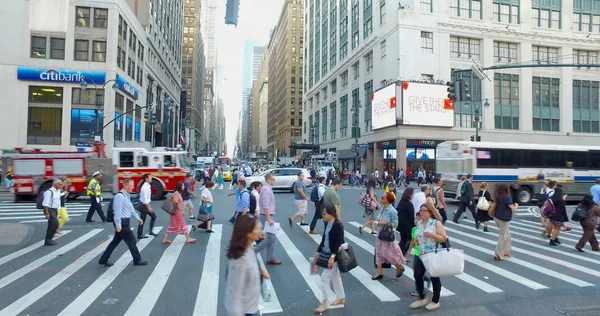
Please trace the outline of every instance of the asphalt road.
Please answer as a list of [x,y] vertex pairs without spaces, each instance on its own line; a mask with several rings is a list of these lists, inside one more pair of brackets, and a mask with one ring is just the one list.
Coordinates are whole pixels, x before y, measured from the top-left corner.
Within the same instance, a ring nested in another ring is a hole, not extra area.
[[[77,201],[68,207],[72,217],[63,229],[65,233],[54,247],[41,246],[46,225],[37,218],[13,219],[3,221],[27,221],[36,229],[31,241],[18,247],[0,246],[0,316],[37,315],[223,315],[223,298],[226,264],[225,251],[233,226],[227,221],[235,208],[235,197],[225,197],[228,190],[214,190],[216,220],[213,235],[200,230],[191,234],[199,240],[194,244],[185,244],[181,235],[169,247],[160,243],[168,222],[168,215],[160,210],[160,202],[152,202],[158,213],[159,237],[144,239],[138,243],[144,259],[149,261],[149,266],[133,267],[125,245],[121,244],[110,259],[116,265],[108,268],[97,265],[97,260],[114,231],[110,224],[85,223],[86,202]],[[462,219],[460,224],[446,223],[447,230],[454,247],[464,249],[466,255],[465,274],[442,278],[443,289],[440,309],[434,312],[408,310],[408,305],[415,299],[410,294],[415,288],[409,263],[405,275],[397,280],[390,269],[382,281],[371,281],[370,276],[375,272],[372,253],[376,238],[369,234],[360,235],[356,226],[363,223],[362,211],[356,202],[362,190],[343,187],[340,192],[346,239],[353,246],[360,267],[342,276],[347,300],[346,308],[328,310],[327,315],[410,315],[424,313],[432,315],[581,315],[565,309],[593,305],[600,297],[600,253],[589,251],[580,255],[573,247],[582,232],[576,223],[568,223],[574,230],[561,236],[562,246],[550,248],[540,234],[539,221],[535,215],[535,209],[521,208],[511,224],[514,259],[494,263],[492,256],[497,239],[497,229],[490,223],[490,233],[476,232],[470,220]],[[308,260],[317,249],[317,241],[299,225],[289,226],[286,219],[295,213],[293,195],[289,193],[276,193],[277,219],[282,225],[275,251],[282,266],[267,266],[276,294],[270,302],[261,302],[261,314],[311,315],[321,296],[319,277],[309,275]],[[0,217],[41,216],[33,205],[0,203]],[[600,315],[600,307],[595,311],[591,309],[584,315]],[[4,215],[11,211],[20,215]],[[323,231],[321,222],[316,230]]]

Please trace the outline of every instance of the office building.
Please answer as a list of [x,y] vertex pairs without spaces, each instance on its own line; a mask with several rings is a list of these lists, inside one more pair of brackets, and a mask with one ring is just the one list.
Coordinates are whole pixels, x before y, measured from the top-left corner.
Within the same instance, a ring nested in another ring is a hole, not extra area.
[[213,153],[218,150],[219,144],[217,135],[219,126],[216,120],[216,112],[215,107],[216,105],[218,92],[216,88],[217,79],[217,52],[216,29],[216,23],[215,25],[217,4],[216,0],[201,0],[202,10],[200,15],[201,25],[201,33],[205,49],[204,51],[206,63],[205,72],[204,90],[205,123],[206,129],[205,133],[206,153]]
[[186,0],[184,4],[183,50],[182,51],[182,74],[181,83],[186,95],[186,109],[185,118],[189,127],[189,142],[188,151],[193,155],[201,155],[206,146],[204,134],[205,134],[204,81],[206,77],[205,70],[205,63],[204,48],[200,18],[201,6],[201,0]]
[[302,79],[304,31],[303,25],[304,21],[304,0],[285,0],[277,25],[268,48],[270,55],[269,60],[268,119],[267,136],[268,150],[271,157],[284,156],[297,156],[296,150],[289,148],[293,141],[301,139],[302,131]]
[[[126,141],[150,142],[154,145],[175,145],[181,141],[179,123],[181,36],[177,36],[176,30],[181,30],[181,23],[176,19],[182,15],[182,8],[175,3],[167,8],[171,15],[171,33],[166,38],[171,45],[161,41],[164,59],[157,60],[154,35],[156,19],[150,19],[151,1],[145,1],[132,8],[127,1],[119,0],[80,1],[49,0],[41,1],[16,2],[0,11],[0,24],[6,31],[3,37],[7,43],[26,43],[22,45],[4,45],[0,50],[0,76],[2,83],[0,90],[4,99],[0,124],[13,135],[0,139],[0,148],[33,147],[48,150],[74,151],[78,147],[88,147],[96,139],[102,139],[110,152],[112,147]],[[144,117],[150,117],[155,110],[156,124],[146,124]],[[168,103],[170,111],[163,111],[162,105]],[[151,131],[156,126],[156,134]],[[168,120],[163,119],[163,112]]]
[[254,81],[251,93],[252,100],[251,125],[251,157],[262,157],[267,158],[266,134],[267,130],[268,106],[268,69],[269,55],[268,50],[265,50],[259,63],[257,79]]
[[[476,111],[480,113],[481,141],[516,141],[532,143],[595,145],[600,138],[598,99],[600,82],[595,67],[546,67],[559,63],[597,63],[598,49],[593,34],[600,32],[600,16],[591,9],[593,1],[465,0],[403,2],[343,0],[323,1],[306,0],[307,18],[305,32],[310,48],[305,49],[305,90],[303,138],[320,143],[321,151],[334,150],[344,169],[354,169],[354,154],[350,149],[354,141],[351,134],[353,106],[360,105],[357,119],[361,132],[360,143],[369,147],[357,150],[363,160],[362,171],[370,174],[375,168],[424,168],[431,170],[435,168],[435,145],[446,140],[468,140],[475,135]],[[442,119],[423,111],[427,107],[413,106],[402,100],[407,93],[396,92],[398,121],[382,125],[377,112],[372,113],[372,94],[399,80],[428,82],[440,84],[460,78],[469,85],[471,101],[457,102],[453,111]],[[484,71],[488,78],[482,80],[470,72],[456,73],[452,71],[471,68],[475,63],[482,68],[503,65],[544,64],[544,68],[527,67]],[[431,150],[430,159],[413,159],[416,150]]]

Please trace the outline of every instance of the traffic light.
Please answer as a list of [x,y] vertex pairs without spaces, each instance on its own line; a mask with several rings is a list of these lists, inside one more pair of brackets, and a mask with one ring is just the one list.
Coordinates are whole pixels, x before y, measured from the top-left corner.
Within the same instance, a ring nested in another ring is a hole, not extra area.
[[471,142],[474,142],[475,140],[475,136],[471,136],[470,138]]
[[456,86],[457,82],[452,81],[448,81],[450,82],[447,82],[447,87],[448,85],[447,92],[448,92],[447,99],[454,100],[456,100]]
[[460,86],[461,87],[460,96],[460,101],[466,101],[471,99],[471,97],[469,89],[469,85],[467,82],[463,82]]
[[475,142],[480,142],[481,140],[481,136],[474,136],[473,134],[470,138],[471,141],[473,142],[477,141]]
[[144,122],[147,123],[149,119],[149,115],[148,111],[145,111],[144,114]]

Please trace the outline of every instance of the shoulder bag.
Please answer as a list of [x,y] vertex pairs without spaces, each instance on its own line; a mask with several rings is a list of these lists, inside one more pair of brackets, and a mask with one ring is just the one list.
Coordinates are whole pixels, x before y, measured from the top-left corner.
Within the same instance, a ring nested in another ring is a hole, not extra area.
[[477,209],[479,209],[485,211],[489,211],[490,205],[489,201],[485,198],[485,194],[486,192],[485,189],[480,197],[479,197],[477,205]]
[[168,213],[169,215],[173,215],[175,213],[176,209],[176,207],[172,197],[169,197],[165,199],[161,206],[161,209]]
[[[377,236],[379,240],[388,242],[392,242],[395,241],[395,233],[393,229],[390,225],[387,225],[382,227]],[[385,210],[381,210],[380,221],[382,217]]]
[[464,251],[461,249],[450,248],[449,240],[447,238],[445,249],[438,250],[439,243],[437,243],[434,251],[426,254],[421,254],[419,257],[425,267],[427,272],[429,272],[432,277],[450,276],[462,274],[464,270]]

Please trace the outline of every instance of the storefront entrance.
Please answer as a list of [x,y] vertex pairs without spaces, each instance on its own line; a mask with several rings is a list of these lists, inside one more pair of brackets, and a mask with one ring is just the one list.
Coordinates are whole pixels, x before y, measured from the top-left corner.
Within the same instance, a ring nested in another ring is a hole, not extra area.
[[435,175],[435,162],[437,154],[436,148],[437,144],[444,142],[443,140],[411,140],[407,140],[406,155],[407,168],[410,169],[415,178],[419,169],[425,170],[428,175]]

